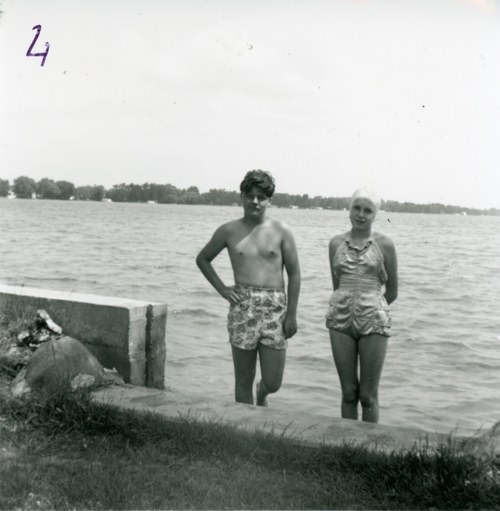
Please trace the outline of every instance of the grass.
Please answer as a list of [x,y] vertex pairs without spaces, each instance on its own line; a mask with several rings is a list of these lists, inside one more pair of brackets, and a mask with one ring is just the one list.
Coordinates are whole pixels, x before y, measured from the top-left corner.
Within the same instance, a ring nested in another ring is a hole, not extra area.
[[[313,448],[298,444],[285,437],[262,432],[250,434],[219,422],[199,422],[190,416],[171,420],[159,415],[121,410],[92,401],[87,392],[70,393],[66,388],[56,395],[44,396],[35,393],[16,400],[6,390],[13,373],[0,371],[0,509],[115,509],[454,509],[500,509],[500,463],[493,455],[487,459],[472,456],[450,441],[434,451],[424,446],[411,450],[386,454],[348,445],[336,447],[325,446]],[[4,308],[0,315],[0,346],[7,345],[29,324],[20,311]]]
[[[5,390],[0,393],[0,460],[4,456],[0,468],[0,509],[335,509],[500,509],[500,488],[495,460],[484,461],[457,451],[451,441],[434,451],[423,447],[416,450],[386,454],[352,446],[313,448],[295,444],[285,437],[259,432],[249,434],[218,422],[202,423],[186,416],[173,420],[149,413],[139,414],[96,403],[85,393],[72,394],[66,391],[50,396],[31,395],[22,399],[12,399]],[[3,376],[4,390],[7,378]]]
[[12,376],[16,375],[17,371],[2,360],[2,353],[17,341],[17,335],[24,330],[28,330],[29,326],[32,324],[33,320],[30,321],[22,311],[20,302],[17,300],[10,300],[5,304],[0,312],[0,370],[7,372]]
[[7,348],[11,343],[16,341],[18,334],[22,331],[28,329],[34,318],[28,318],[23,311],[19,300],[11,299],[5,304],[0,312],[0,348]]

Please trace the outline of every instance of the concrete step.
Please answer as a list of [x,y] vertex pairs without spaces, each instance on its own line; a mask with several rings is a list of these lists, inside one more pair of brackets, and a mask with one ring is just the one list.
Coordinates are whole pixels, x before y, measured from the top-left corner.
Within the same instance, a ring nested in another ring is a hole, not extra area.
[[420,430],[416,428],[402,428],[292,411],[261,407],[231,402],[222,402],[199,395],[172,389],[162,390],[127,385],[103,388],[93,392],[93,397],[97,402],[108,403],[122,409],[130,409],[157,413],[169,418],[190,417],[200,421],[217,422],[232,425],[249,432],[261,431],[274,433],[304,444],[313,446],[326,445],[340,445],[345,444],[366,446],[371,449],[387,452],[406,450],[425,445],[434,448],[441,443],[446,442],[449,436]]

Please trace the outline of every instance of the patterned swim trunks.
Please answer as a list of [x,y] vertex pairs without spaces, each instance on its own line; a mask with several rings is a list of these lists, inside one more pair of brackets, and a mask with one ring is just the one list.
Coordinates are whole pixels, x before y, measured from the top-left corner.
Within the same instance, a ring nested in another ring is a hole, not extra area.
[[288,343],[284,335],[282,326],[286,313],[286,295],[283,289],[261,288],[237,285],[238,291],[244,295],[244,299],[237,305],[231,304],[228,315],[228,322],[229,342],[237,348],[249,350],[256,349],[259,342],[267,347],[279,350],[287,349]]

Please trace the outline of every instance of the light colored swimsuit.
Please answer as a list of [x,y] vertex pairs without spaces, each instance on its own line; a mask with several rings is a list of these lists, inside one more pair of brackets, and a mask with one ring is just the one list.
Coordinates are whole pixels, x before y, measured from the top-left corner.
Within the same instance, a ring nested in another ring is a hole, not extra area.
[[246,297],[237,305],[231,304],[228,315],[228,322],[229,342],[236,347],[248,350],[256,349],[259,342],[267,347],[279,350],[286,349],[288,344],[283,332],[282,326],[286,313],[286,295],[284,289],[264,288],[236,285],[236,289]]
[[335,291],[330,298],[328,311],[326,315],[326,326],[330,329],[337,330],[350,336],[355,340],[371,334],[378,334],[389,337],[391,324],[388,305],[382,293],[382,286],[387,282],[387,275],[384,264],[384,256],[371,236],[362,247],[357,247],[349,232],[346,239],[338,248],[333,258],[333,272],[339,283],[339,287]]

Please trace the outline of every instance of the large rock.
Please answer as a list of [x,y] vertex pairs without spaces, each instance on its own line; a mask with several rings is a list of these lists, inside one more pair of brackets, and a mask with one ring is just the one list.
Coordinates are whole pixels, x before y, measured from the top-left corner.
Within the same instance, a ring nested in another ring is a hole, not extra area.
[[104,368],[82,343],[68,336],[64,336],[59,339],[46,342],[37,349],[26,367],[11,384],[11,390],[14,395],[19,395],[34,390],[42,390],[50,392],[56,391],[64,385],[69,384],[74,388],[84,386],[90,386],[103,376]]

